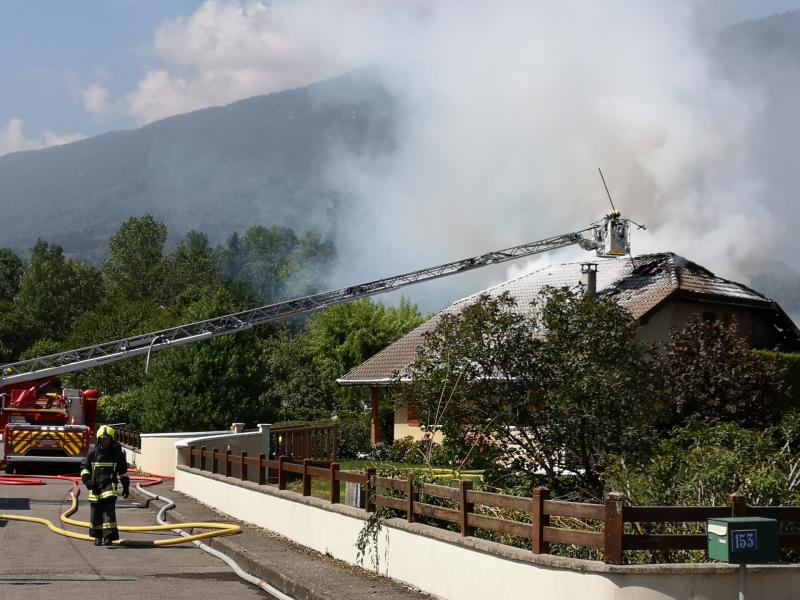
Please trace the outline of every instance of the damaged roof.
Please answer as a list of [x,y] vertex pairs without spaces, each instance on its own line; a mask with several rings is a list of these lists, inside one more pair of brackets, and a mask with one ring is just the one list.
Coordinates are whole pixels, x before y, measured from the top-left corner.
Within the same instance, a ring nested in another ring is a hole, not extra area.
[[644,318],[669,297],[679,297],[687,301],[692,299],[774,310],[781,322],[792,331],[795,338],[800,338],[800,332],[783,310],[772,300],[745,285],[715,276],[712,272],[699,265],[673,253],[660,253],[633,257],[599,258],[544,267],[459,300],[400,339],[358,366],[336,381],[339,385],[362,386],[390,385],[414,361],[418,347],[423,343],[423,334],[435,328],[442,314],[459,312],[483,294],[495,296],[508,292],[516,299],[521,312],[531,312],[532,304],[546,287],[577,289],[581,284],[581,265],[590,262],[598,264],[597,279],[597,296],[613,298],[637,320]]

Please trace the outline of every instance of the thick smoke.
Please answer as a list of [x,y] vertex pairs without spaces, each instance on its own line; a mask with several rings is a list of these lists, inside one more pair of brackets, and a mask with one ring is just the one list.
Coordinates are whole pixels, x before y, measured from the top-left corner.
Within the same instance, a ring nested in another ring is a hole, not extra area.
[[[506,2],[501,4],[442,2],[386,35],[380,62],[386,83],[402,98],[403,113],[396,151],[388,156],[344,159],[332,168],[341,186],[361,199],[363,219],[354,223],[350,238],[359,242],[352,255],[370,273],[427,264],[435,257],[450,259],[583,228],[610,209],[596,167],[603,167],[617,204],[627,215],[648,225],[648,232],[633,239],[636,252],[673,250],[730,277],[743,277],[745,260],[771,251],[775,222],[762,201],[768,186],[746,150],[763,101],[757,92],[724,79],[699,38],[691,5],[684,3],[546,3]],[[557,258],[551,255],[540,258],[547,263]]]
[[[787,202],[775,200],[776,181],[756,147],[766,145],[760,132],[770,107],[769,89],[752,79],[732,77],[725,51],[715,54],[705,6],[691,2],[555,2],[444,0],[365,1],[277,0],[270,2],[206,2],[191,18],[169,23],[158,31],[154,50],[164,64],[151,72],[129,98],[130,109],[144,121],[181,111],[302,84],[369,65],[398,99],[399,117],[389,153],[368,156],[341,153],[331,158],[328,179],[355,210],[338,224],[343,268],[335,283],[356,281],[454,259],[583,228],[610,209],[596,169],[602,166],[617,205],[626,215],[649,226],[634,237],[634,252],[675,251],[727,277],[746,278],[758,260],[773,253]],[[520,270],[514,267],[449,281],[428,294],[436,297],[430,308]],[[546,263],[582,253],[578,249],[540,257]],[[796,163],[797,149],[789,145],[782,152]]]

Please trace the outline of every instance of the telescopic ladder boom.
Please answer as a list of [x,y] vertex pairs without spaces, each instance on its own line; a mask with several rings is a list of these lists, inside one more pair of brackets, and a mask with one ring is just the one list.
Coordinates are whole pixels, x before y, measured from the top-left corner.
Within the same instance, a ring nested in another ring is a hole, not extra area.
[[[0,388],[11,385],[109,364],[116,361],[146,354],[149,358],[151,353],[172,347],[245,331],[268,322],[316,311],[339,304],[399,289],[405,286],[432,280],[576,244],[587,250],[596,250],[599,256],[618,256],[629,252],[629,221],[614,213],[583,230],[487,253],[482,255],[340,289],[315,294],[146,334],[8,364],[0,366]],[[592,231],[592,240],[583,236],[586,231]]]

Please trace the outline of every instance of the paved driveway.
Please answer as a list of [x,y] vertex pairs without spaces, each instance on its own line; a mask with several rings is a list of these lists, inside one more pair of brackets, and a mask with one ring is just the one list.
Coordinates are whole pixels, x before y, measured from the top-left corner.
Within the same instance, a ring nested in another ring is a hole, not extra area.
[[[11,521],[0,521],[0,598],[7,600],[67,599],[82,598],[86,599],[120,597],[126,600],[160,598],[179,599],[270,598],[267,594],[242,581],[221,561],[191,545],[157,548],[95,547],[90,543],[53,534],[44,525]],[[49,480],[45,486],[0,486],[0,512],[48,518],[60,527],[59,516],[69,505],[70,484]],[[138,508],[131,502],[120,498],[117,505],[118,522],[124,525],[156,524],[152,511]],[[158,539],[154,536],[176,537],[170,532],[150,535],[121,533],[123,538]],[[84,501],[75,517],[88,522],[88,503]]]

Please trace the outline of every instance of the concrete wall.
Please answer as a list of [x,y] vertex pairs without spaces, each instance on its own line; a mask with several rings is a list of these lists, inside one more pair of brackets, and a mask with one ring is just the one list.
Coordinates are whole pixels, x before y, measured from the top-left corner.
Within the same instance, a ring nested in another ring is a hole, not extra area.
[[229,431],[214,431],[208,432],[163,433],[155,434],[140,434],[141,448],[137,450],[123,445],[127,457],[128,463],[147,473],[167,475],[173,475],[177,461],[177,455],[175,444],[182,440],[195,438],[199,436],[209,436],[229,433]]
[[[237,455],[244,451],[251,457],[257,457],[260,453],[269,454],[269,425],[259,425],[258,431],[244,432],[243,424],[235,423],[231,430],[199,432],[140,434],[141,448],[137,450],[129,447],[124,447],[128,463],[147,473],[166,475],[174,475],[176,465],[179,461],[177,448],[189,445],[206,446],[209,450],[216,448],[221,452],[228,450]],[[239,473],[239,465],[234,465],[237,477]]]
[[[254,458],[262,454],[269,455],[271,424],[259,424],[257,431],[244,432],[242,424],[236,423],[233,431],[208,435],[184,437],[175,444],[174,450],[173,465],[182,464],[186,466],[181,456],[177,453],[178,449],[193,445],[197,450],[204,446],[209,451],[216,449],[221,453],[229,450],[234,455],[239,455],[243,452],[247,452],[248,456]],[[231,477],[241,477],[241,466],[237,464],[231,464]],[[251,481],[257,481],[257,470],[250,465],[247,478]],[[220,469],[224,468],[220,464]]]
[[[462,538],[456,533],[392,518],[385,522],[378,535],[378,570],[381,574],[406,583],[445,599],[472,600],[498,599],[599,600],[729,600],[736,597],[738,586],[738,569],[724,564],[614,566],[596,562],[533,554],[527,551],[473,538]],[[176,470],[175,489],[234,517],[281,534],[303,545],[356,565],[356,540],[365,523],[365,512],[342,505],[331,505],[325,501],[246,482],[236,482],[183,467]],[[748,598],[787,600],[797,597],[796,589],[800,576],[800,565],[778,565],[748,568]],[[372,552],[368,550],[363,566],[370,568]]]

